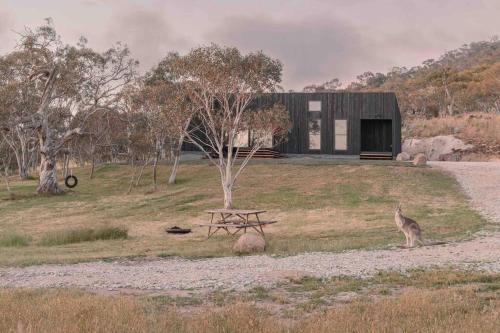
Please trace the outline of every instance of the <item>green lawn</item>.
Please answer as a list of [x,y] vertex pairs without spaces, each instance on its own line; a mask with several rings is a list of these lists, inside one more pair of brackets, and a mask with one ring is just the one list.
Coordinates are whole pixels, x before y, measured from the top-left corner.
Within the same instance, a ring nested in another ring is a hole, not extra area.
[[[156,192],[152,192],[151,171],[147,169],[141,185],[126,195],[132,169],[124,165],[105,165],[98,168],[94,180],[88,180],[88,169],[73,170],[79,178],[79,186],[65,195],[55,196],[35,196],[36,181],[12,181],[11,185],[15,195],[11,200],[4,187],[0,193],[0,233],[13,239],[0,240],[0,265],[19,265],[50,262],[70,262],[122,256],[166,256],[207,257],[231,255],[231,248],[234,238],[223,234],[206,240],[206,229],[197,227],[197,223],[209,221],[205,209],[222,207],[222,196],[217,170],[205,160],[181,164],[178,185],[166,186],[170,166],[162,165],[159,172],[161,185]],[[454,179],[428,167],[418,168],[396,162],[328,161],[313,161],[279,160],[275,161],[258,161],[249,165],[239,180],[234,195],[236,207],[267,209],[267,218],[276,219],[280,222],[265,229],[269,254],[286,255],[308,251],[337,251],[362,248],[380,248],[403,243],[404,238],[396,229],[393,219],[394,206],[401,201],[405,213],[419,222],[424,230],[424,237],[444,241],[461,239],[482,228],[487,222],[470,208],[464,195]],[[100,228],[109,226],[127,227],[129,238],[103,240],[47,246],[42,241],[57,233],[72,232],[81,228]],[[183,236],[166,235],[164,228],[175,225],[193,228],[193,233]]]

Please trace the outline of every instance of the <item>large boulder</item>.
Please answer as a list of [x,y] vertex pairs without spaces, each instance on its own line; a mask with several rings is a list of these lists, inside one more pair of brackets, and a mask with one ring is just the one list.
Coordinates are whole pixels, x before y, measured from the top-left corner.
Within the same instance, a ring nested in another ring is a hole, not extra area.
[[233,252],[240,254],[245,254],[265,251],[266,244],[264,239],[258,235],[249,233],[245,233],[239,237],[239,239],[235,243],[233,247]]
[[426,165],[427,161],[427,157],[423,154],[420,153],[416,155],[413,161],[413,163],[415,166],[419,166]]
[[400,153],[399,153],[396,158],[397,161],[408,161],[412,158],[411,157],[408,153],[404,152]]
[[436,161],[442,159],[441,155],[447,156],[447,154],[461,154],[473,148],[471,144],[466,144],[461,140],[451,135],[445,135],[441,136],[437,136],[423,139],[411,138],[404,140],[402,147],[402,151],[405,152],[411,156],[415,156],[420,153],[424,154],[429,161]]

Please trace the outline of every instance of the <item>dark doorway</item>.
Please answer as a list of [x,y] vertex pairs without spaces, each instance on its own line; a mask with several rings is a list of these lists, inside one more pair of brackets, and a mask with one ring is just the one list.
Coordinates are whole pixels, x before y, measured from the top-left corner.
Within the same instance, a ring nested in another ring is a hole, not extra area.
[[392,152],[392,120],[378,120],[361,120],[361,152]]

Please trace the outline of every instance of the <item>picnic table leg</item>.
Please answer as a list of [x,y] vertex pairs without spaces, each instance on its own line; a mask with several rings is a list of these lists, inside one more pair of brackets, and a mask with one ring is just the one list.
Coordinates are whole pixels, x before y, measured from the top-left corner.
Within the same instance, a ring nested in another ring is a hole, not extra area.
[[[225,224],[226,222],[226,215],[225,217],[223,213],[221,213],[222,223]],[[226,230],[227,234],[231,235],[231,233],[228,229],[227,227],[223,227],[224,230]],[[227,214],[227,218],[229,218],[233,215],[231,214]]]
[[216,233],[217,233],[218,230],[222,228],[220,227],[213,227],[215,228],[215,232],[214,230],[211,234],[209,234],[208,238],[209,238]]
[[237,228],[235,232],[232,233],[232,235],[235,235],[243,229],[244,228]]
[[259,226],[262,236],[265,236],[264,233],[262,226],[262,223],[261,225],[260,220],[257,213],[255,214],[256,216],[256,218],[258,222]]
[[[213,227],[209,226],[208,233],[207,239],[208,238],[210,238],[211,234],[211,228]],[[212,212],[211,217],[210,224],[214,223],[213,222],[214,215]]]
[[265,238],[264,231],[263,233],[262,226],[260,224],[260,220],[258,218],[257,214],[255,214],[257,219],[257,223],[260,228],[260,230],[254,225],[251,226],[257,233],[261,235]]

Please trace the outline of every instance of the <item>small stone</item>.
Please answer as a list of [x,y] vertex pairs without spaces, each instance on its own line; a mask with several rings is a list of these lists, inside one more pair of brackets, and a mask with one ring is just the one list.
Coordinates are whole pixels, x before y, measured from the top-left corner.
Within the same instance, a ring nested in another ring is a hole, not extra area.
[[421,166],[426,165],[427,161],[427,157],[424,154],[420,153],[416,155],[413,161],[413,165],[417,166]]
[[397,161],[409,161],[411,157],[410,156],[407,152],[401,152],[403,153],[399,153],[396,158]]

